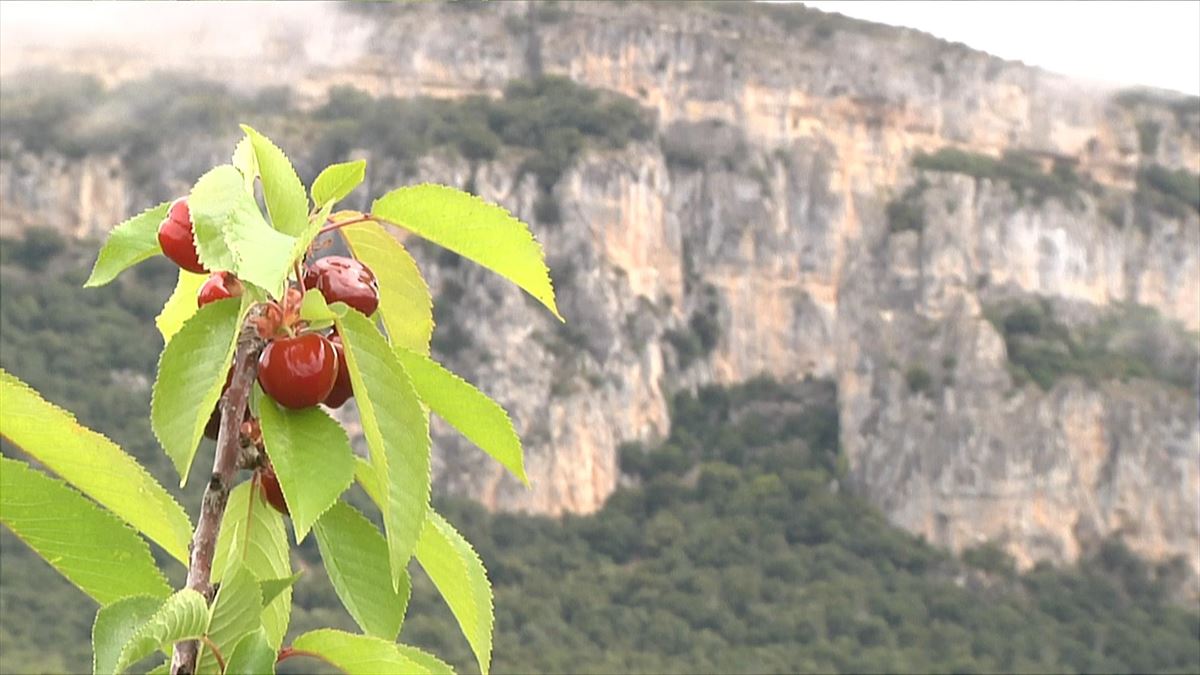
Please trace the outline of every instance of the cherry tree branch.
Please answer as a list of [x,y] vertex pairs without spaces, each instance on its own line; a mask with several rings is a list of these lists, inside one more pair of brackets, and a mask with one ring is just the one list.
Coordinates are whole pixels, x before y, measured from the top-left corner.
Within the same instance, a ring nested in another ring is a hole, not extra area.
[[[265,344],[252,324],[258,309],[251,311],[251,318],[244,324],[233,360],[231,382],[220,402],[221,419],[212,474],[203,496],[200,515],[191,544],[191,552],[186,588],[198,591],[211,603],[214,595],[211,574],[216,543],[235,473],[244,460],[240,440],[240,431],[247,407],[250,389],[256,377],[258,356]],[[170,671],[172,675],[191,675],[195,672],[199,641],[188,641],[176,644]]]

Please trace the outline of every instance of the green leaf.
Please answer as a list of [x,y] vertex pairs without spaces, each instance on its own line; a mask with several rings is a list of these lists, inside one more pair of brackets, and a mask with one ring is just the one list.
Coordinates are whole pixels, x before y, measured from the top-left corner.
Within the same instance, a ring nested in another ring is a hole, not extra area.
[[79,424],[71,414],[46,401],[34,390],[6,371],[0,370],[0,435],[159,545],[171,556],[187,565],[192,526],[187,514],[167,491],[131,456],[106,437]]
[[528,486],[528,482],[523,465],[523,453],[520,440],[506,411],[484,393],[428,357],[399,347],[395,352],[409,376],[420,399],[434,412],[474,443],[487,452]]
[[262,596],[262,602],[264,606],[272,601],[284,591],[293,587],[297,580],[302,576],[302,572],[297,572],[288,577],[264,580],[260,582],[260,588]]
[[371,522],[351,506],[339,501],[321,517],[314,530],[325,567],[338,597],[364,633],[392,641],[399,635],[411,591],[411,584],[406,571],[403,575],[399,590],[393,590],[390,585],[381,583],[390,577],[388,550],[385,539]]
[[264,199],[273,225],[277,230],[289,235],[296,236],[304,230],[308,222],[308,200],[303,186],[288,158],[272,141],[247,125],[240,126],[250,140],[255,154],[258,171],[262,181]]
[[417,648],[407,645],[397,643],[396,648],[401,654],[429,670],[432,675],[454,675],[454,671],[451,666],[435,656]]
[[274,674],[277,655],[277,651],[270,644],[267,640],[265,632],[261,628],[242,638],[227,657],[225,675],[253,675]]
[[345,430],[322,409],[315,407],[299,410],[287,410],[265,395],[258,403],[263,438],[290,513],[297,543],[301,542],[322,513],[332,506],[353,480],[353,453]]
[[[257,490],[252,490],[252,481],[244,481],[231,491],[218,537],[212,568],[213,583],[220,582],[239,565],[243,566],[258,579],[282,579],[291,575],[288,541],[282,516],[267,504]],[[277,649],[286,633],[290,615],[292,591],[288,586],[262,608],[261,618],[269,643]]]
[[393,345],[400,346],[422,354],[428,354],[433,327],[432,302],[429,290],[411,255],[386,229],[373,221],[343,227],[338,230],[354,257],[372,269],[379,283],[380,299],[378,311]]
[[308,322],[309,329],[318,330],[329,327],[337,316],[329,307],[321,292],[306,292],[303,297],[300,310],[300,318]]
[[296,239],[273,228],[264,220],[253,197],[244,190],[242,173],[230,165],[220,165],[203,175],[194,186],[189,197],[189,207],[194,226],[195,240],[201,262],[211,271],[233,271],[240,280],[256,285],[277,298],[282,296],[285,280],[291,269]]
[[357,160],[349,162],[332,164],[320,172],[312,186],[312,198],[314,203],[321,206],[338,202],[351,193],[365,178],[366,160]]
[[171,339],[179,330],[187,320],[197,312],[198,306],[197,298],[199,290],[210,276],[203,274],[196,274],[180,269],[176,287],[164,305],[162,310],[155,320],[156,325],[164,339],[164,344],[169,343]]
[[254,186],[259,173],[257,161],[252,143],[248,137],[243,137],[237,144],[231,159],[233,166],[239,170],[243,178],[243,187],[252,197],[255,193]]
[[526,291],[562,320],[555,303],[554,292],[542,249],[527,227],[502,207],[487,202],[466,192],[442,185],[421,184],[394,190],[373,202],[371,210],[373,216],[401,227],[457,253],[505,277]]
[[103,607],[97,612],[92,631],[93,659],[93,672],[97,675],[111,675],[115,673],[121,650],[137,630],[155,614],[164,602],[161,597],[141,596],[123,598]]
[[181,476],[181,486],[186,483],[195,452],[205,426],[220,396],[235,351],[238,334],[241,301],[235,297],[210,303],[199,310],[166,345],[160,357],[151,403],[151,422],[154,433]]
[[170,203],[165,202],[117,225],[110,233],[104,245],[99,252],[97,260],[89,277],[84,283],[84,287],[99,287],[111,282],[122,271],[161,252],[157,236],[159,226],[166,217]]
[[163,651],[169,655],[170,646],[179,641],[197,639],[204,635],[208,624],[208,608],[203,596],[195,590],[185,589],[170,596],[153,616],[137,629],[121,650],[115,669],[116,673],[122,671],[158,650]]
[[[231,654],[236,644],[245,636],[260,628],[263,604],[259,581],[243,566],[235,565],[232,572],[226,573],[209,612],[207,636],[223,656]],[[196,673],[219,672],[218,662],[207,645],[201,643],[197,661]]]
[[145,541],[115,517],[61,482],[33,469],[22,462],[0,456],[0,521],[73,584],[102,605],[133,595],[165,597],[171,590],[156,565]]
[[364,435],[368,445],[372,464],[386,487],[386,498],[381,507],[387,537],[394,588],[399,588],[401,574],[412,555],[429,504],[430,486],[430,443],[427,414],[422,408],[405,371],[388,344],[372,322],[357,311],[349,310],[335,322],[342,341]]
[[417,560],[428,575],[450,608],[473,651],[484,675],[488,673],[492,648],[493,608],[491,587],[482,563],[470,545],[445,519],[430,508],[416,552]]
[[170,660],[169,658],[147,672],[146,675],[168,675],[169,673]]
[[292,644],[294,650],[313,653],[323,660],[346,673],[357,674],[401,673],[408,674],[427,674],[430,670],[402,653],[396,644],[376,637],[357,635],[331,629],[319,629],[301,635]]

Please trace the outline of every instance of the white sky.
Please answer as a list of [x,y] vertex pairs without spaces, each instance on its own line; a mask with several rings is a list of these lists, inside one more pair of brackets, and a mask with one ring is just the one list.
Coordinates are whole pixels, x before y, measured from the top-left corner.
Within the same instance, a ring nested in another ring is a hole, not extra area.
[[[1079,78],[1121,85],[1142,84],[1200,95],[1200,0],[1120,2],[1010,2],[857,1],[807,0],[804,5],[876,22],[911,27],[1003,57]],[[230,7],[203,3],[82,3],[16,2],[0,1],[0,37],[33,39],[44,45],[70,45],[116,34],[161,37],[164,26],[182,22],[223,25],[225,21],[203,21],[216,13],[228,15]],[[284,18],[300,22],[311,19],[317,3],[293,4],[285,8],[271,3],[243,3],[236,11],[277,22]],[[230,35],[228,49],[237,50],[237,35]],[[243,35],[247,41],[257,36]]]
[[1008,59],[1016,60],[1082,79],[1125,85],[1147,85],[1200,95],[1200,0],[1120,2],[1074,2],[1058,1],[1007,2],[987,1],[969,2],[804,0],[805,6],[880,23],[910,27]]

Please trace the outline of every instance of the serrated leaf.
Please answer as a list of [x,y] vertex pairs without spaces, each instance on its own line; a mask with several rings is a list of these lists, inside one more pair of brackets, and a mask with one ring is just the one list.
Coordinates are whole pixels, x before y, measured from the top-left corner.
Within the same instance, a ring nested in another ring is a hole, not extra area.
[[295,650],[315,654],[323,660],[346,673],[380,674],[384,673],[425,674],[430,672],[427,668],[402,653],[397,644],[374,637],[353,634],[331,629],[320,629],[306,633],[295,640],[292,646]]
[[493,613],[492,590],[483,565],[471,545],[443,518],[430,508],[416,551],[417,560],[428,575],[451,610],[477,659],[482,673],[486,675],[489,669],[492,646]]
[[237,144],[231,158],[232,165],[239,170],[243,178],[243,187],[252,197],[255,193],[254,184],[255,180],[258,176],[258,167],[254,149],[249,137],[243,137]]
[[263,630],[259,629],[243,637],[237,644],[227,659],[225,675],[274,675],[277,653],[269,643]]
[[381,508],[387,537],[394,588],[398,588],[402,572],[412,555],[429,502],[430,488],[430,442],[427,413],[423,410],[407,375],[395,354],[372,322],[357,311],[349,310],[335,322],[341,337],[362,427],[370,452],[371,462],[386,488],[386,497]]
[[176,286],[171,295],[165,303],[160,313],[155,319],[155,323],[164,339],[164,344],[169,342],[187,320],[197,312],[198,308],[197,298],[199,290],[210,276],[203,274],[196,274],[180,269]]
[[297,543],[302,541],[312,526],[349,486],[353,479],[353,453],[345,429],[318,406],[301,410],[287,410],[265,395],[258,403],[262,434],[292,520]]
[[122,522],[61,482],[33,469],[22,462],[0,456],[0,521],[56,570],[101,605],[129,596],[140,595],[165,597],[171,590],[154,562],[147,544]]
[[174,499],[136,460],[103,435],[80,425],[72,415],[45,400],[34,390],[6,371],[0,368],[0,435],[159,545],[171,556],[187,565],[192,527],[188,516]]
[[271,227],[263,218],[253,197],[244,190],[242,173],[231,165],[219,165],[203,175],[194,186],[189,197],[189,206],[194,228],[195,241],[201,262],[209,271],[233,271],[239,279],[262,288],[276,298],[282,297],[285,280],[291,269],[297,239]]
[[526,291],[562,320],[556,306],[552,283],[545,263],[543,250],[526,225],[502,207],[487,202],[466,192],[442,185],[422,184],[393,190],[375,201],[370,209],[373,216],[401,227],[459,254],[501,275]]
[[506,411],[488,396],[435,361],[425,356],[399,347],[395,351],[411,380],[419,398],[435,413],[507,468],[527,486],[528,482],[523,465],[523,453],[520,440]]
[[[226,573],[209,612],[207,635],[216,648],[223,656],[231,654],[236,644],[245,636],[260,628],[263,604],[259,581],[243,566],[235,565],[232,573]],[[217,660],[208,646],[202,643],[199,648],[196,669],[197,673],[220,672]]]
[[380,298],[378,311],[393,345],[400,346],[422,354],[428,354],[433,327],[432,302],[428,287],[411,255],[386,229],[373,221],[344,226],[338,230],[355,258],[369,267],[379,282]]
[[244,123],[241,128],[250,140],[255,153],[258,173],[262,181],[264,199],[274,228],[291,236],[299,235],[305,228],[308,222],[308,201],[304,188],[291,163],[281,149],[269,139]]
[[[222,582],[226,573],[235,569],[230,565],[242,565],[258,579],[282,579],[291,575],[291,568],[286,530],[281,515],[268,505],[256,490],[252,491],[252,481],[244,481],[231,491],[218,537],[212,568],[212,582]],[[290,615],[292,591],[288,586],[263,608],[261,613],[262,623],[270,644],[277,650],[287,630]]]
[[235,351],[238,334],[241,300],[234,298],[212,302],[200,309],[168,343],[161,354],[152,394],[151,411],[152,430],[181,477],[181,486],[186,483],[195,452],[204,428],[220,396]]
[[387,543],[375,526],[366,517],[344,502],[338,502],[323,515],[314,528],[321,556],[329,578],[342,603],[364,633],[392,641],[399,635],[411,591],[411,584],[406,571],[402,576],[400,588],[395,590],[380,581],[390,577]]
[[93,673],[97,675],[111,675],[115,673],[121,650],[137,630],[152,617],[164,602],[161,597],[141,596],[133,596],[118,600],[99,609],[93,625],[92,635],[93,657]]
[[308,323],[308,328],[312,330],[318,330],[329,327],[337,316],[329,307],[321,292],[306,292],[303,297],[299,317]]
[[99,253],[90,275],[83,285],[88,288],[102,286],[110,282],[124,270],[161,252],[157,236],[159,226],[166,217],[170,203],[165,202],[117,225],[110,233]]
[[314,203],[321,206],[338,202],[350,194],[365,178],[366,160],[356,160],[348,162],[332,164],[323,169],[312,184],[312,198]]
[[259,583],[262,596],[262,602],[264,606],[271,602],[285,590],[290,589],[302,575],[302,572],[297,572],[289,577],[264,580]]
[[183,589],[168,598],[149,620],[137,629],[121,650],[115,669],[116,672],[123,672],[131,665],[159,650],[169,653],[170,646],[179,641],[197,639],[206,633],[208,618],[208,608],[203,596],[195,590]]
[[454,671],[451,666],[435,656],[417,648],[407,645],[397,643],[396,647],[400,653],[415,662],[424,667],[433,675],[454,675]]

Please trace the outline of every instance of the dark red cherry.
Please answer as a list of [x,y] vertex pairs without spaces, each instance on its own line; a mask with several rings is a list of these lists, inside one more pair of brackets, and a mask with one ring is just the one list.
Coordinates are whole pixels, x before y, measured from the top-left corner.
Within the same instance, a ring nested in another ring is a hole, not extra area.
[[171,204],[167,217],[160,224],[158,232],[158,240],[164,254],[181,268],[194,273],[203,273],[207,271],[199,260],[193,238],[193,228],[187,203],[185,198],[180,198]]
[[289,515],[289,510],[283,495],[278,479],[269,460],[266,465],[257,470],[259,486],[264,499],[274,508],[281,513],[285,515]]
[[217,272],[212,274],[199,290],[197,297],[198,306],[202,307],[214,301],[234,297],[240,297],[243,291],[243,287],[240,281],[230,272]]
[[338,371],[333,388],[323,402],[327,406],[333,408],[340,408],[353,394],[351,380],[343,346],[340,336],[335,333],[328,338],[333,345],[337,355]]
[[338,366],[337,354],[331,342],[317,333],[307,333],[294,337],[276,338],[264,348],[259,361],[258,380],[264,391],[282,406],[292,409],[301,409],[313,406],[323,401],[331,391],[337,378]]
[[306,272],[304,281],[305,289],[318,289],[329,303],[343,302],[367,316],[371,315],[376,311],[379,301],[378,285],[374,274],[365,264],[353,259],[340,256],[328,256],[311,263]]

